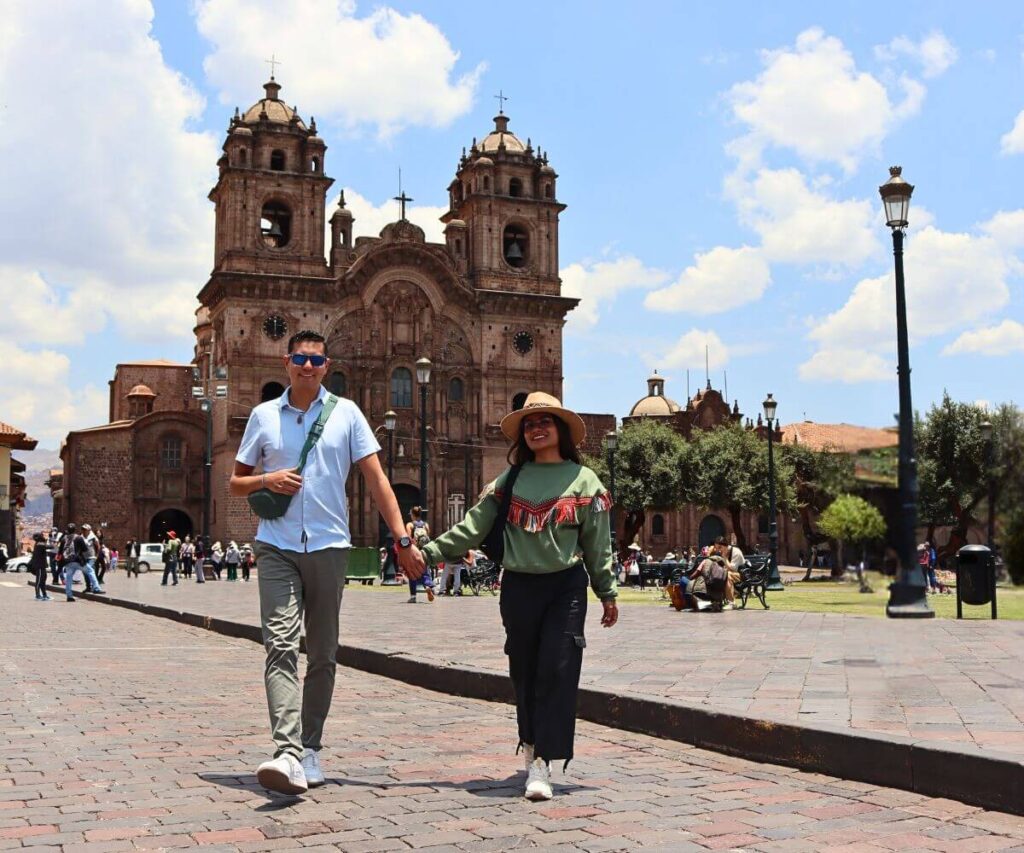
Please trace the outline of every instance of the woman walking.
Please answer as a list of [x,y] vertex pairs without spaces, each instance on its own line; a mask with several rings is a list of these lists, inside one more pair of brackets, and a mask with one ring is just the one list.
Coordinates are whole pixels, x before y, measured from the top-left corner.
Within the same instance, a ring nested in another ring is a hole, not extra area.
[[511,467],[499,476],[461,522],[423,548],[431,564],[457,559],[488,540],[493,526],[502,527],[503,556],[495,559],[504,566],[500,603],[510,674],[516,695],[519,745],[524,749],[528,774],[525,795],[531,801],[552,798],[549,762],[561,759],[566,767],[573,756],[576,703],[584,647],[588,581],[603,605],[602,626],[611,627],[618,621],[616,582],[612,570],[609,513],[611,497],[594,472],[581,464],[577,448],[587,434],[581,417],[544,392],[530,393],[522,409],[507,415],[500,424],[503,433],[512,443],[507,457]]
[[[406,534],[421,551],[430,540],[430,529],[428,524],[422,517],[422,509],[418,506],[413,506],[410,511],[410,521],[406,523]],[[433,565],[420,579],[409,579],[410,598],[407,603],[417,603],[417,586],[422,583],[429,601],[433,602],[435,594],[433,586]]]
[[34,544],[33,551],[28,566],[28,570],[35,573],[35,597],[37,601],[47,601],[52,600],[47,593],[46,585],[48,564],[47,543],[46,537],[40,532],[33,535]]
[[227,570],[227,581],[238,581],[238,568],[242,558],[241,553],[235,541],[229,541],[228,547],[224,555],[224,560]]
[[190,579],[192,575],[195,558],[195,548],[190,535],[186,535],[180,551],[180,556],[182,567],[182,574],[185,579]]

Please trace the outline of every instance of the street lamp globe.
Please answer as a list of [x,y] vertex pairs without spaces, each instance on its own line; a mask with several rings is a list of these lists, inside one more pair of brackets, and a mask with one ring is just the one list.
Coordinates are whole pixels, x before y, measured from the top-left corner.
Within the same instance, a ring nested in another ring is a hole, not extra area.
[[605,437],[605,446],[606,450],[613,451],[617,449],[617,444],[618,434],[616,430],[612,430],[607,433]]
[[428,358],[424,357],[416,361],[416,370],[417,380],[420,385],[425,385],[429,383],[430,379],[432,363]]
[[777,401],[773,400],[773,395],[769,393],[763,403],[764,417],[769,421],[774,421],[776,415],[777,405]]
[[890,169],[890,178],[886,183],[879,187],[879,192],[882,199],[886,217],[886,224],[892,228],[905,228],[908,224],[908,218],[910,201],[914,188],[901,177],[902,167],[893,165]]
[[397,420],[397,415],[394,411],[390,410],[384,414],[384,423],[385,427],[389,432],[393,432],[396,426]]

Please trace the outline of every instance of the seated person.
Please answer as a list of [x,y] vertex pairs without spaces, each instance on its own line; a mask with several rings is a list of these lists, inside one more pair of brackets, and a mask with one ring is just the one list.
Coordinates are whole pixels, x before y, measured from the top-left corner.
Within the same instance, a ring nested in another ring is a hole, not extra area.
[[[711,610],[718,612],[722,611],[729,579],[729,569],[724,558],[717,553],[713,553],[699,563],[689,574],[689,580],[696,582],[702,580],[704,585],[707,599],[711,601]],[[691,593],[692,609],[698,610],[699,606],[695,595]]]
[[735,586],[742,578],[741,571],[746,562],[745,554],[735,545],[726,544],[723,537],[718,537],[715,544],[714,551],[725,560],[729,568],[729,574],[726,587],[725,599],[731,603],[735,601]]

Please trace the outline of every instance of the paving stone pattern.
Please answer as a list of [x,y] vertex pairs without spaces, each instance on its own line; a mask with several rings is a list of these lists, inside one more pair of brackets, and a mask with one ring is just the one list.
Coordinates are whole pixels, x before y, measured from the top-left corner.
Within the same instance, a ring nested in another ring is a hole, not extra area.
[[[754,609],[719,614],[678,612],[667,606],[623,606],[619,625],[610,631],[599,626],[600,607],[592,606],[588,615],[588,645],[582,683],[625,695],[638,694],[692,702],[727,711],[796,724],[828,724],[1024,755],[1024,621],[893,620],[835,614],[784,613]],[[416,658],[507,672],[496,598],[446,598],[409,606],[404,590],[375,590],[349,585],[343,610],[341,642]],[[258,625],[257,583],[212,583],[161,588],[152,575],[129,581],[122,573],[110,581],[115,595]]]
[[201,847],[206,851],[503,851],[512,849],[622,851],[650,847],[672,850],[949,851],[1024,850],[1024,818],[899,791],[751,762],[585,723],[579,725],[576,759],[567,773],[555,772],[556,798],[545,805],[522,800],[523,775],[514,754],[512,709],[500,705],[451,697],[341,668],[324,753],[329,784],[297,800],[264,793],[252,773],[270,748],[262,686],[263,653],[256,644],[97,604],[35,603],[21,586],[0,586],[0,849],[109,853]]

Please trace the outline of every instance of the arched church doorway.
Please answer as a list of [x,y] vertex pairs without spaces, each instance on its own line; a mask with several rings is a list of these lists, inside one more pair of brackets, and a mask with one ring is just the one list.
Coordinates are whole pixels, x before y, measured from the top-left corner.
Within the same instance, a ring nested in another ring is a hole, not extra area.
[[281,383],[272,381],[265,384],[261,391],[261,402],[265,402],[277,399],[283,395],[285,388]]
[[155,514],[150,522],[148,542],[163,542],[167,537],[168,531],[173,530],[179,539],[184,539],[184,537],[193,533],[193,523],[189,515],[182,510],[174,509],[166,509]]
[[[394,484],[393,488],[402,514],[403,526],[411,520],[410,511],[412,507],[420,505],[420,492],[418,488],[407,484]],[[388,534],[388,530],[382,518],[378,514],[379,524],[379,532],[378,541],[379,547],[383,547]]]
[[716,515],[708,515],[700,522],[698,537],[698,545],[702,548],[707,545],[713,544],[717,538],[725,536],[725,526],[722,520]]

